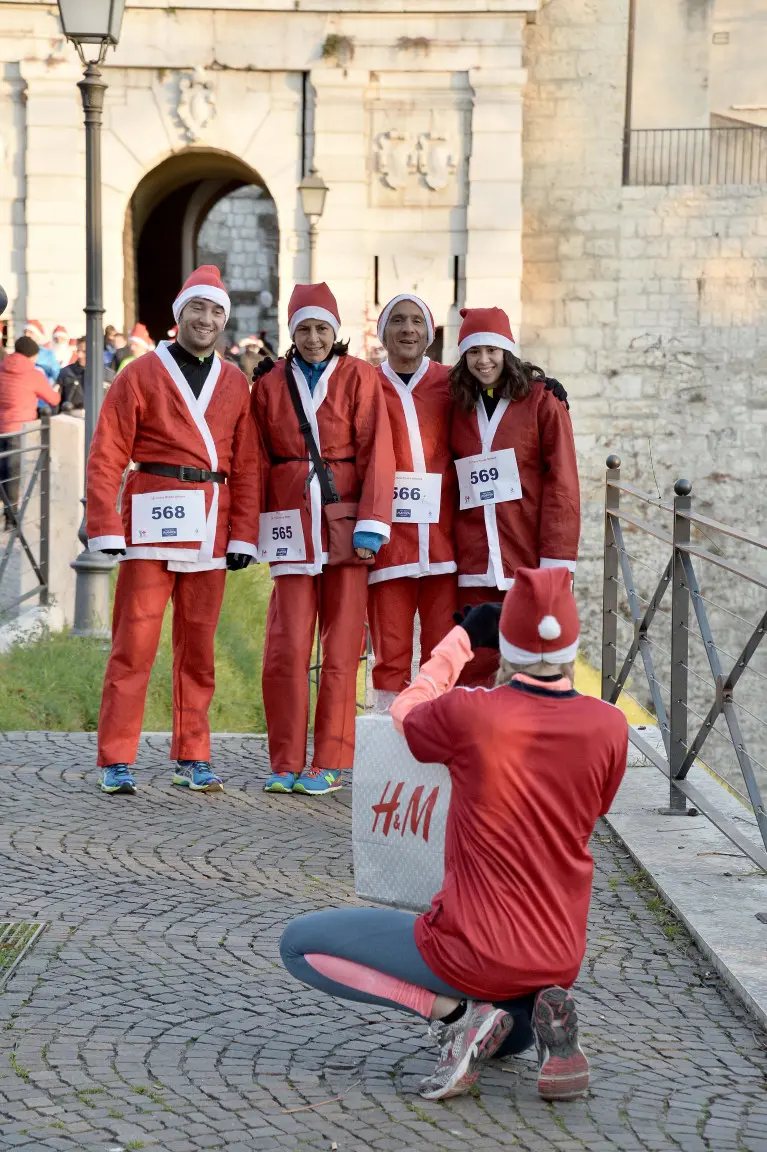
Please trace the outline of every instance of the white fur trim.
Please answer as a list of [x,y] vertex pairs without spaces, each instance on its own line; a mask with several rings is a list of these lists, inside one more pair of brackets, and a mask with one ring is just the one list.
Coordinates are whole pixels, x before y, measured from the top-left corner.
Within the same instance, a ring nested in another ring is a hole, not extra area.
[[420,562],[410,564],[391,566],[373,570],[369,577],[369,584],[375,584],[404,577],[423,578],[457,572],[457,566],[454,560],[437,563],[429,563],[428,568],[423,568]]
[[231,308],[230,298],[226,291],[213,286],[203,284],[194,286],[182,290],[174,302],[172,310],[177,325],[184,306],[192,299],[198,298],[210,301],[223,307],[228,321]]
[[569,560],[541,557],[539,561],[539,568],[565,567],[573,573],[576,572],[577,562]]
[[559,638],[561,634],[561,626],[555,616],[550,615],[545,615],[538,624],[538,633],[541,638],[548,641]]
[[256,546],[246,541],[234,539],[229,541],[227,548],[227,554],[241,554],[248,555],[255,559],[258,557],[258,551]]
[[88,551],[101,551],[106,548],[111,549],[126,549],[126,541],[124,536],[110,535],[107,535],[88,539]]
[[378,340],[382,345],[385,329],[395,305],[406,300],[414,303],[419,307],[423,314],[427,329],[428,345],[432,344],[435,336],[433,324],[428,307],[421,298],[413,294],[404,293],[395,297],[386,305],[379,318],[377,329]]
[[148,342],[139,336],[128,336],[128,343],[136,343],[141,345],[148,350],[150,346]]
[[517,344],[513,341],[497,333],[487,332],[477,332],[466,337],[459,344],[458,349],[461,356],[469,349],[473,347],[484,346],[501,348],[509,351],[518,356],[519,352]]
[[339,319],[331,312],[323,308],[314,306],[307,306],[297,310],[289,319],[289,333],[292,339],[296,328],[303,321],[309,319],[313,319],[327,322],[332,328],[337,337],[340,326]]
[[373,520],[358,520],[355,526],[354,533],[363,532],[368,532],[377,534],[383,537],[384,542],[388,542],[391,535],[391,526],[384,523]]
[[547,653],[524,650],[508,642],[504,636],[499,634],[499,647],[501,655],[508,661],[515,664],[534,664],[542,661],[551,664],[568,664],[575,658],[579,645],[579,640],[565,648]]

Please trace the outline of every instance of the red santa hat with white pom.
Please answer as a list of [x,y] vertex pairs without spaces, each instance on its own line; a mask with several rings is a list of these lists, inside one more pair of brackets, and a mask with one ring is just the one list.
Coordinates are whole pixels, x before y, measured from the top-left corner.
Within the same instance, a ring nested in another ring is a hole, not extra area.
[[314,284],[298,284],[294,287],[288,306],[289,333],[292,338],[298,325],[305,320],[312,319],[327,322],[337,337],[341,322],[338,304],[326,282]]
[[463,355],[470,347],[485,346],[502,348],[518,355],[518,350],[510,326],[508,315],[501,308],[464,308],[459,311],[463,320],[459,333],[459,354]]
[[192,299],[197,298],[211,301],[224,308],[226,319],[229,319],[231,305],[230,298],[222,282],[220,272],[216,266],[204,265],[197,268],[187,279],[173,304],[173,315],[177,325],[184,306]]
[[405,301],[409,301],[415,304],[423,314],[427,330],[428,346],[433,343],[435,335],[435,329],[433,316],[427,304],[419,296],[412,294],[404,293],[396,296],[386,304],[379,317],[377,325],[377,334],[379,342],[383,345],[385,330],[395,306]]
[[520,568],[515,571],[513,586],[506,595],[500,619],[499,634],[500,653],[509,662],[515,664],[534,664],[542,661],[551,664],[569,664],[575,657],[579,643],[579,621],[576,603],[571,588],[571,572],[565,567],[548,567],[539,569]]

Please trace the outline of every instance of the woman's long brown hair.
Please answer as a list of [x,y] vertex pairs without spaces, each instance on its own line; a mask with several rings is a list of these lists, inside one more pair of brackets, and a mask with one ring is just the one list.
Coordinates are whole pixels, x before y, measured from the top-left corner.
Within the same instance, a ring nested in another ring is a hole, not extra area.
[[[545,375],[541,368],[529,362],[522,361],[508,350],[504,350],[502,375],[499,381],[493,388],[494,396],[500,399],[518,400],[527,396],[532,388],[532,382],[536,379],[544,379]],[[483,389],[469,370],[465,352],[451,370],[449,378],[451,395],[459,409],[467,413],[473,412]]]

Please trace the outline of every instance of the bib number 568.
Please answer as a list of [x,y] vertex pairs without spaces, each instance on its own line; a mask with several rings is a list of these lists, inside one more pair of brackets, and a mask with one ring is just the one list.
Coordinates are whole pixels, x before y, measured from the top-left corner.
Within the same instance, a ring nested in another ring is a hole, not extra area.
[[422,498],[420,488],[403,486],[404,487],[394,488],[394,500],[407,501],[418,501]]
[[185,508],[181,505],[173,507],[168,505],[164,506],[153,506],[151,514],[153,520],[165,519],[169,520],[174,518],[181,519],[185,518]]
[[276,526],[272,528],[272,540],[281,540],[292,539],[293,535],[292,527],[289,525],[287,526]]
[[470,472],[470,480],[471,484],[475,485],[479,483],[486,483],[492,480],[498,480],[499,474],[497,467],[492,467],[489,469],[482,469]]

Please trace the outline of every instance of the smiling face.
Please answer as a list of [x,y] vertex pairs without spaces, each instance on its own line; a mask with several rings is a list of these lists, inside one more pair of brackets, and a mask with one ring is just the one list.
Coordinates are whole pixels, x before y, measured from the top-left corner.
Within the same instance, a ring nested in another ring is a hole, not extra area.
[[335,341],[335,334],[333,329],[327,321],[309,318],[300,322],[296,328],[293,337],[296,348],[299,354],[306,362],[311,364],[318,363],[328,358]]
[[477,381],[483,389],[493,388],[499,381],[503,373],[504,361],[504,350],[500,348],[482,345],[468,349],[465,354],[468,370]]
[[389,355],[389,361],[393,370],[397,372],[415,371],[420,364],[428,344],[428,331],[424,314],[418,305],[411,301],[402,301],[394,307],[390,315],[383,334],[383,341]]
[[178,321],[178,341],[187,351],[201,358],[210,355],[213,351],[226,323],[226,314],[224,308],[215,302],[195,297],[184,306]]

